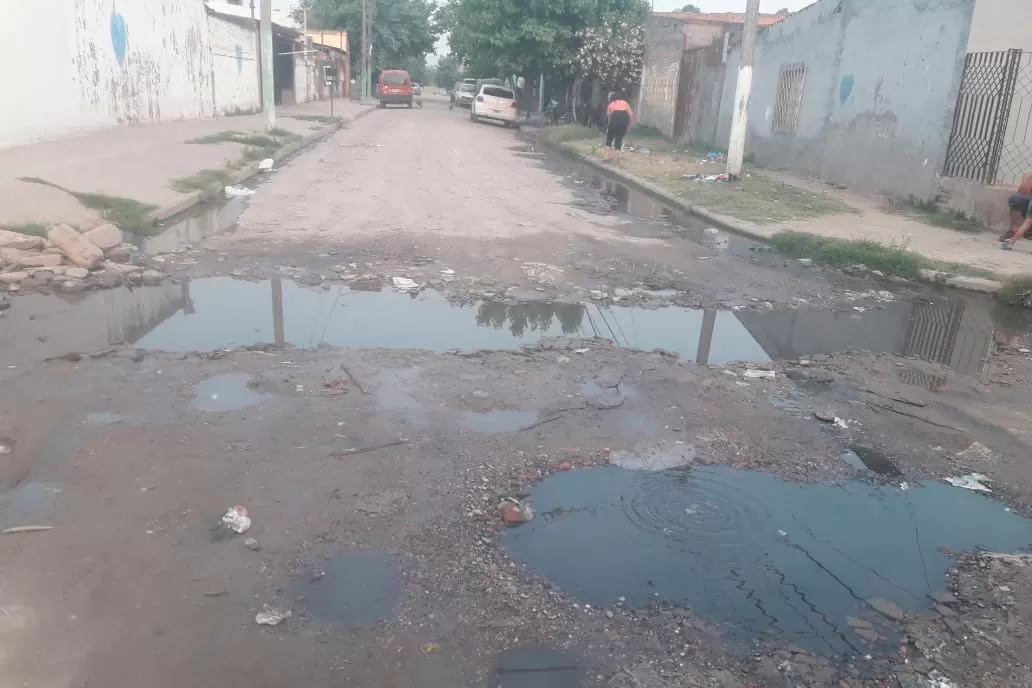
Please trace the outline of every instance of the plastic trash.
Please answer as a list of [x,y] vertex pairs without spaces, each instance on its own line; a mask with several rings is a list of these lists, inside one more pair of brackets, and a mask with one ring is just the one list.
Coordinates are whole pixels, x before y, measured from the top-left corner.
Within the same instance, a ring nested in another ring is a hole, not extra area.
[[227,510],[222,519],[222,523],[228,528],[237,534],[241,534],[247,531],[251,526],[251,520],[248,516],[246,507],[235,505]]
[[716,152],[710,152],[706,154],[706,159],[711,161],[720,160],[724,157],[722,153]]
[[419,286],[414,280],[404,277],[393,277],[392,282],[395,288],[399,291],[405,291],[405,292],[417,290]]
[[948,477],[943,480],[956,487],[976,491],[987,492],[993,492],[985,483],[991,482],[991,479],[984,475],[977,473],[972,473],[966,475],[954,477]]
[[224,191],[227,198],[242,197],[254,196],[255,192],[254,190],[238,186],[226,186]]
[[753,369],[749,369],[743,372],[743,377],[755,379],[774,379],[776,375],[775,371]]
[[646,154],[650,154],[650,149],[643,147],[638,148],[638,152]]
[[262,160],[259,164],[258,169],[262,171],[272,171],[274,163],[274,159],[270,158],[267,158]]
[[705,228],[704,233],[711,236],[716,236],[720,234],[720,230],[716,228],[711,227],[706,229]]
[[266,604],[261,612],[257,613],[255,617],[255,622],[260,625],[265,625],[276,626],[292,616],[291,610],[271,606]]

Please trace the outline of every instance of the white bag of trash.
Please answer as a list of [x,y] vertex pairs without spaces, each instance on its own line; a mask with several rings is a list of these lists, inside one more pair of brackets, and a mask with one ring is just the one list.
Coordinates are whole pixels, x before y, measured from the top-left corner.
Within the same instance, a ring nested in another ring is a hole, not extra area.
[[270,158],[267,158],[262,160],[259,164],[258,169],[262,171],[272,171],[274,163],[274,159]]
[[239,186],[225,186],[224,191],[227,198],[242,197],[254,196],[255,192],[254,190]]
[[954,486],[975,491],[989,492],[993,491],[984,483],[991,482],[987,476],[975,473],[965,475],[956,477],[947,477],[944,480]]

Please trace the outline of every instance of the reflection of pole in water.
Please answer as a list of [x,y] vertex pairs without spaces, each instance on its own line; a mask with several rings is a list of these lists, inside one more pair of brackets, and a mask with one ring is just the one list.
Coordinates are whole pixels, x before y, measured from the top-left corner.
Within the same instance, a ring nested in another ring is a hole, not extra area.
[[271,298],[273,314],[274,342],[277,346],[281,346],[285,345],[283,309],[282,279],[271,279],[271,286],[272,293]]
[[712,310],[704,310],[697,353],[695,363],[702,365],[707,365],[709,361],[710,352],[715,325],[716,311]]
[[181,284],[181,296],[183,303],[183,311],[185,315],[189,315],[195,313],[195,308],[190,296],[189,281],[185,279]]

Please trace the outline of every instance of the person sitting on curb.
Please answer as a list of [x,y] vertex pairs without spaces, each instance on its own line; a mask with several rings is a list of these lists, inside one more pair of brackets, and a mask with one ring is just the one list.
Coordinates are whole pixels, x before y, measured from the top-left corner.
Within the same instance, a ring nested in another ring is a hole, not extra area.
[[1026,174],[1023,178],[1016,194],[1012,195],[1008,200],[1010,215],[1010,230],[1000,237],[1002,249],[1008,250],[1012,249],[1015,242],[1032,228],[1030,221],[1030,215],[1032,215],[1032,174]]

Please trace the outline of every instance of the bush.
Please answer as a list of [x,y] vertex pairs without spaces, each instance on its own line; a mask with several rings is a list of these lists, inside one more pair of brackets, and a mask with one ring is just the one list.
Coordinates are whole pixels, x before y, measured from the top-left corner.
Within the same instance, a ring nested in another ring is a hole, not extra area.
[[912,279],[920,278],[923,265],[920,257],[899,247],[885,245],[869,239],[848,240],[824,237],[812,234],[792,231],[784,231],[776,234],[770,238],[769,243],[777,251],[788,256],[810,258],[819,263],[837,268],[844,268],[854,265],[862,264],[870,270],[877,270],[888,276],[896,276]]

